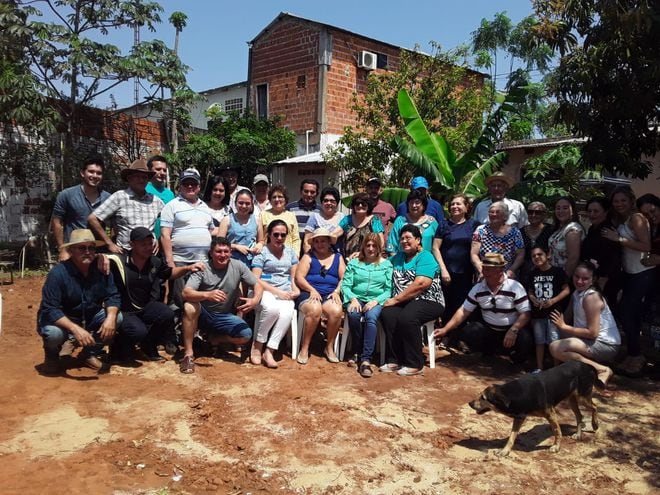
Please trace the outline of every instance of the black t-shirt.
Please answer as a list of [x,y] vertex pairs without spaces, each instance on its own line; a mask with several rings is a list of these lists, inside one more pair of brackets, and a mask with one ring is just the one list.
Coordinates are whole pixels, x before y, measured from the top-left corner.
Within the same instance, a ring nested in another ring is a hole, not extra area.
[[[548,270],[543,271],[535,267],[530,274],[529,278],[526,285],[528,291],[538,299],[549,299],[558,295],[567,283],[567,278],[564,270],[558,267],[551,266]],[[540,309],[532,303],[532,310],[531,314],[532,318],[547,318],[553,310],[563,311],[569,298],[565,298],[558,303],[546,308]]]
[[141,271],[132,263],[129,253],[112,257],[121,262],[121,268],[115,262],[111,262],[111,269],[122,299],[121,310],[129,312],[139,311],[150,302],[161,299],[161,289],[163,282],[171,277],[172,269],[158,257],[151,256]]

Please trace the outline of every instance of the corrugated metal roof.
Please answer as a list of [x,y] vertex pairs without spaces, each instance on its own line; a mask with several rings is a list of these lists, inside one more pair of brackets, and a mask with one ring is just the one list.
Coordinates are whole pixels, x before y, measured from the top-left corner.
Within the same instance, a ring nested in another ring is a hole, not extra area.
[[278,164],[284,164],[307,163],[325,163],[325,162],[320,151],[309,153],[309,154],[292,157],[276,162]]

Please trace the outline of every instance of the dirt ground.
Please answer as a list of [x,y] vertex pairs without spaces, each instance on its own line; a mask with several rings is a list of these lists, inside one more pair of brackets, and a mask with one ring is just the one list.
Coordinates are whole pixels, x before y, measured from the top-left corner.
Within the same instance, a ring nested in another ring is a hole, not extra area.
[[560,417],[565,437],[560,454],[548,453],[551,433],[545,420],[529,418],[509,458],[499,458],[492,453],[503,446],[512,421],[491,412],[479,417],[466,404],[486,386],[519,375],[508,363],[480,364],[471,356],[447,355],[440,358],[437,368],[411,379],[379,373],[366,381],[344,363],[334,365],[315,355],[302,367],[285,355],[277,371],[242,363],[233,355],[199,358],[195,375],[181,375],[175,362],[147,363],[135,368],[113,367],[109,374],[99,376],[72,361],[64,377],[45,377],[37,372],[43,357],[41,342],[34,329],[43,278],[33,278],[0,287],[4,302],[3,333],[0,337],[0,401],[0,492],[4,494],[32,493],[139,494],[217,493],[226,494],[290,493],[443,494],[551,494],[576,493],[627,494],[659,493],[660,487],[659,382],[614,377],[612,393],[595,395],[603,426],[597,435],[589,432],[581,443],[568,437],[575,431],[573,414],[562,404]]

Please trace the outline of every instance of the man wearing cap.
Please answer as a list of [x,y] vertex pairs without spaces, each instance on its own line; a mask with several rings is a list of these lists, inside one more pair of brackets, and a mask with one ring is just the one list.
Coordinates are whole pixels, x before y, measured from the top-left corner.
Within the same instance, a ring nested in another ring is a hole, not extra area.
[[254,209],[253,213],[257,218],[260,213],[272,207],[268,198],[269,186],[270,185],[268,177],[264,174],[257,174],[253,180],[254,202]]
[[[253,331],[244,320],[233,313],[236,309],[244,314],[254,309],[261,299],[263,288],[259,281],[244,263],[231,257],[231,245],[229,240],[223,237],[214,237],[209,252],[210,258],[203,271],[191,273],[183,291],[184,305],[183,332],[184,356],[180,362],[180,372],[185,373],[194,373],[193,338],[197,329],[206,334],[209,342],[213,345],[224,343],[242,345],[251,341]],[[241,283],[253,288],[253,295],[249,297],[242,297]]]
[[[302,179],[300,187],[300,200],[286,204],[286,210],[293,212],[296,217],[298,225],[300,242],[302,247],[304,239],[305,228],[309,219],[313,212],[320,212],[320,207],[316,200],[319,193],[320,185],[315,179]],[[302,253],[296,253],[301,255]]]
[[49,272],[42,290],[42,298],[37,317],[37,330],[43,340],[45,360],[41,370],[47,374],[58,374],[61,370],[59,354],[63,345],[72,335],[83,348],[80,356],[85,365],[99,372],[107,371],[107,364],[100,360],[100,356],[104,343],[110,343],[114,337],[118,326],[121,322],[119,317],[120,297],[111,274],[105,275],[99,270],[96,260],[96,248],[105,243],[96,240],[92,232],[87,229],[74,229],[71,234],[69,242],[62,246],[69,251],[70,258],[57,265]]
[[98,154],[85,159],[80,170],[81,184],[64,189],[58,194],[53,208],[52,219],[52,228],[59,252],[59,261],[65,261],[69,256],[69,251],[63,247],[64,243],[69,241],[71,233],[74,229],[88,229],[88,218],[94,209],[110,197],[110,193],[101,189],[101,183],[103,178],[104,164],[103,158]]
[[[203,262],[207,260],[212,233],[216,229],[213,219],[213,212],[199,197],[201,179],[197,170],[192,167],[181,172],[179,179],[179,195],[164,207],[161,213],[161,241],[164,257],[167,264],[171,268],[189,265],[198,262]],[[180,295],[186,280],[179,280],[173,284],[173,298],[178,307],[182,307],[182,300]]]
[[482,257],[483,279],[471,289],[464,303],[444,326],[434,331],[434,337],[441,338],[462,325],[476,309],[480,308],[480,316],[470,321],[461,328],[458,338],[472,350],[490,354],[502,352],[508,355],[514,363],[522,364],[531,354],[534,347],[533,338],[527,326],[530,320],[531,307],[524,287],[517,281],[508,277],[505,271],[506,262],[502,254],[490,252]]
[[204,263],[197,263],[181,267],[171,268],[158,257],[153,255],[154,235],[150,230],[144,227],[137,227],[130,232],[131,251],[118,255],[109,255],[111,270],[122,299],[121,311],[123,316],[122,329],[115,340],[111,352],[112,359],[118,361],[131,361],[135,344],[140,344],[140,348],[149,360],[154,361],[164,360],[157,351],[157,346],[164,338],[172,340],[175,332],[174,312],[162,300],[163,281],[176,279],[192,272],[204,269]]
[[[428,204],[426,208],[425,213],[435,218],[439,225],[443,225],[445,221],[443,209],[441,203],[431,198],[428,194],[429,185],[427,179],[421,176],[417,176],[412,179],[410,183],[410,191],[421,190],[428,198]],[[407,201],[403,201],[398,206],[396,212],[397,216],[405,216],[408,212],[408,206]]]
[[491,204],[497,201],[502,201],[506,203],[510,213],[507,224],[514,226],[521,229],[529,224],[527,213],[522,203],[516,200],[510,199],[506,197],[506,193],[514,184],[513,179],[500,172],[495,172],[484,180],[488,190],[489,197],[479,202],[474,209],[473,218],[483,225],[489,222],[488,211]]
[[374,203],[373,214],[378,215],[385,230],[384,237],[386,240],[392,223],[397,216],[393,206],[389,203],[380,199],[382,192],[382,183],[379,177],[373,177],[368,179],[366,186],[366,192]]
[[[135,227],[142,226],[147,228],[153,232],[156,221],[164,205],[163,200],[145,191],[147,183],[154,173],[149,170],[145,160],[140,159],[133,162],[130,167],[121,170],[121,178],[129,184],[126,189],[115,192],[89,215],[88,220],[89,225],[93,232],[103,240],[110,252],[119,254],[126,250],[130,249],[130,233]],[[101,222],[112,221],[116,230],[116,243],[107,235]]]

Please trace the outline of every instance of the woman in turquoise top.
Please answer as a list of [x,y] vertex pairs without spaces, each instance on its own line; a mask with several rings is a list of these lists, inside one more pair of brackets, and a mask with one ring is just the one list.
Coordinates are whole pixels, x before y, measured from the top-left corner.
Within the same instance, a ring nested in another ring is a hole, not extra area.
[[373,375],[371,363],[377,332],[377,322],[381,312],[383,303],[391,296],[392,274],[392,266],[390,262],[382,258],[383,245],[380,235],[374,232],[366,234],[357,258],[352,259],[347,266],[341,286],[343,302],[347,312],[348,321],[355,353],[359,355],[360,365],[358,369],[361,376],[367,378]]
[[434,236],[438,226],[438,221],[433,217],[425,213],[428,203],[428,199],[426,195],[419,190],[414,190],[409,195],[407,199],[408,213],[404,216],[397,217],[393,224],[389,234],[386,250],[388,254],[393,255],[401,251],[399,240],[400,233],[405,225],[414,225],[419,229],[421,236],[421,246],[430,253],[432,252]]

